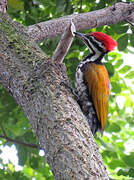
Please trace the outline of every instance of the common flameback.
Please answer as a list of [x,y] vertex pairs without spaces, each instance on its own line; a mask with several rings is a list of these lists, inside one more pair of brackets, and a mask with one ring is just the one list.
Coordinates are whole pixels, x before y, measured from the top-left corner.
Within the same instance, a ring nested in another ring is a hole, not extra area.
[[110,83],[108,73],[102,61],[104,57],[108,52],[113,50],[117,45],[116,41],[115,41],[109,36],[103,33],[99,32],[93,32],[89,34],[83,34],[75,31],[75,35],[83,41],[89,49],[90,50],[90,54],[81,61],[76,70],[75,81],[75,93],[77,94],[78,98],[78,102],[87,120],[93,134],[94,135],[99,130],[102,134],[103,132],[106,124],[108,113],[108,105],[110,89]]

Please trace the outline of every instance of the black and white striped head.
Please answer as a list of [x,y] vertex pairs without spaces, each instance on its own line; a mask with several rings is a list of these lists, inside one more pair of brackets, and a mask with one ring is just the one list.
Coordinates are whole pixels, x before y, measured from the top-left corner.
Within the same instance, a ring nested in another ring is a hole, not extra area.
[[91,52],[96,53],[94,52],[99,52],[106,53],[113,50],[117,45],[117,42],[112,39],[111,37],[104,33],[100,32],[93,32],[89,34],[85,34],[77,32],[73,33],[84,42],[91,51]]

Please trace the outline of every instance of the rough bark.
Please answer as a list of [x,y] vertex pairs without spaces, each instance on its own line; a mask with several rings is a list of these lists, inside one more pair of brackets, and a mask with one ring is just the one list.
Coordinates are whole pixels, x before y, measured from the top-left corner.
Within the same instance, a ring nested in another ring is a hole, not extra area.
[[94,178],[95,179],[108,179],[107,173],[97,146],[90,131],[89,127],[79,107],[70,92],[65,87],[60,85],[61,81],[68,81],[64,64],[53,63],[27,35],[25,32],[23,27],[17,23],[13,22],[7,15],[0,14],[0,83],[2,83],[4,87],[8,89],[16,101],[21,107],[30,121],[33,128],[38,137],[41,147],[45,149],[45,155],[55,177],[58,180],[64,179],[65,180],[77,179],[77,180]]
[[73,22],[75,26],[77,31],[80,30],[90,29],[96,27],[113,24],[116,24],[122,21],[129,21],[129,23],[134,24],[134,12],[133,14],[134,8],[134,3],[129,4],[125,3],[118,3],[114,6],[108,7],[103,9],[86,13],[78,14],[71,15],[52,20],[44,22],[39,23],[35,25],[32,25],[26,28],[26,30],[29,35],[33,40],[37,41],[45,39],[56,36],[63,33],[68,26],[69,26],[71,21]]

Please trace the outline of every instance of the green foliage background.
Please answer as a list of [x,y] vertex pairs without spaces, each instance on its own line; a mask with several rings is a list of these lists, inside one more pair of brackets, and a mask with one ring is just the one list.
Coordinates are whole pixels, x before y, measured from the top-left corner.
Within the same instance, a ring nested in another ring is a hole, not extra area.
[[[121,22],[121,23],[114,25],[95,28],[83,32],[98,31],[106,33],[118,41],[118,51],[112,52],[107,56],[105,58],[105,65],[111,78],[111,85],[112,85],[109,109],[109,116],[104,135],[101,139],[99,135],[95,137],[101,151],[105,165],[109,172],[109,176],[118,179],[125,179],[123,180],[134,178],[134,131],[134,79],[134,67],[129,60],[127,65],[122,56],[123,53],[127,54],[129,53],[134,54],[134,43],[134,28],[125,22]],[[80,13],[92,11],[113,5],[113,0],[106,0],[102,1],[96,0],[33,0],[8,0],[8,14],[16,21],[20,22],[26,26],[48,20],[74,13]],[[39,150],[17,144],[14,144],[17,150],[18,162],[22,167],[22,171],[17,171],[13,162],[9,161],[5,163],[2,157],[0,159],[0,179],[7,180],[5,179],[16,180],[28,180],[32,179],[41,180],[50,180],[54,179],[51,171],[48,165],[39,154]],[[33,132],[29,123],[24,114],[6,90],[0,85],[0,135],[6,134],[10,138],[32,144],[37,144],[37,140]],[[75,69],[84,56],[88,55],[88,49],[77,39],[75,39],[65,59],[65,61],[67,68],[67,72],[70,80],[73,86]],[[57,38],[50,39],[40,43],[40,47],[44,50],[44,52],[50,56],[52,55],[60,38],[61,37],[55,37]],[[0,138],[0,146],[3,147],[7,146],[11,147],[13,143]],[[122,102],[122,106],[119,105],[119,101]],[[130,0],[126,0],[126,2],[130,2]]]

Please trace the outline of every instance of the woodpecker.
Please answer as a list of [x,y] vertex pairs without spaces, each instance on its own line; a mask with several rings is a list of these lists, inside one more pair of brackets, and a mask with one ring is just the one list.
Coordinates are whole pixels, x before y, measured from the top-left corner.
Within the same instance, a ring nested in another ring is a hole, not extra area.
[[108,73],[102,61],[105,55],[109,52],[113,50],[117,46],[117,42],[112,39],[111,37],[104,33],[100,32],[93,32],[89,34],[84,34],[77,32],[75,32],[76,37],[77,37],[83,41],[85,45],[89,48],[90,52],[90,54],[81,61],[76,70],[75,79],[75,93],[77,94],[78,98],[78,102],[87,120],[93,135],[95,135],[97,131],[100,131],[102,135],[104,130],[106,124],[108,113],[108,105],[110,89],[110,82],[109,78]]

